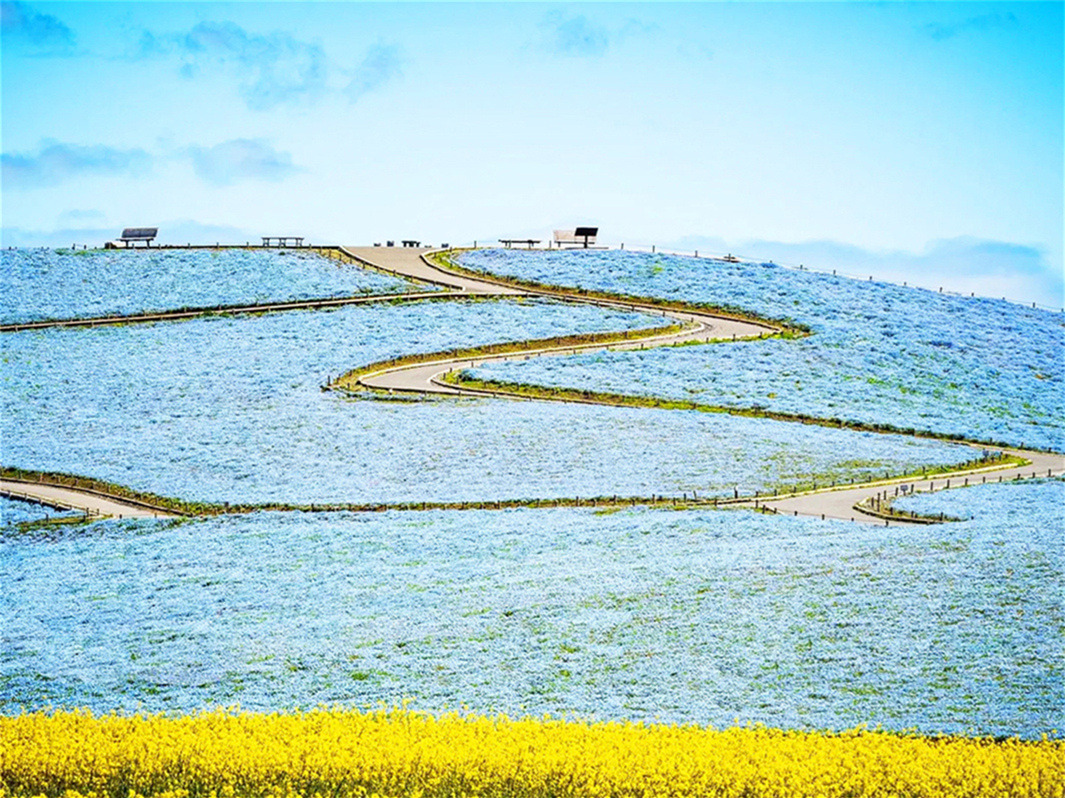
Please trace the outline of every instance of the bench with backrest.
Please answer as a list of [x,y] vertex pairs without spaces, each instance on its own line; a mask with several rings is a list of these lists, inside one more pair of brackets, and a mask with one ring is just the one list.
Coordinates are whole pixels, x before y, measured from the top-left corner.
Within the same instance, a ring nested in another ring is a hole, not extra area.
[[125,228],[119,240],[127,247],[134,246],[139,242],[143,242],[146,246],[150,246],[151,241],[157,236],[158,228]]
[[596,243],[598,228],[594,227],[578,227],[573,230],[554,230],[554,242],[560,247],[564,245],[572,246],[581,245],[585,248]]

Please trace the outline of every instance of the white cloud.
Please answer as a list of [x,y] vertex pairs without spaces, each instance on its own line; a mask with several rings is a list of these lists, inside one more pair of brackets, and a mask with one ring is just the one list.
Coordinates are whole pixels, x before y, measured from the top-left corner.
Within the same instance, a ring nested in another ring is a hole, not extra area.
[[262,111],[282,105],[311,104],[328,92],[329,63],[321,45],[300,40],[284,32],[276,32],[266,35],[252,34],[233,22],[213,22],[205,21],[180,34],[158,35],[145,29],[129,56],[133,60],[177,57],[180,61],[179,75],[192,81],[207,70],[228,70],[237,81],[239,92],[250,109]]
[[205,181],[214,185],[229,185],[250,180],[279,181],[302,170],[293,165],[290,153],[277,151],[266,141],[259,139],[234,139],[210,147],[192,146],[186,149],[196,174]]
[[155,160],[173,160],[190,162],[196,175],[212,185],[226,185],[253,180],[277,182],[303,170],[293,163],[291,153],[277,150],[264,139],[238,138],[210,146],[193,145],[180,149],[159,153],[150,153],[139,148],[123,149],[102,145],[82,145],[45,140],[35,153],[3,153],[0,157],[4,190],[20,189],[25,190],[58,185],[85,176],[113,176],[142,177],[151,173]]
[[43,140],[37,153],[5,153],[0,156],[0,167],[4,189],[28,189],[56,185],[83,174],[106,175],[129,175],[140,176],[150,171],[152,158],[140,148],[124,149],[103,145],[82,145]]
[[[191,82],[208,73],[227,72],[236,80],[239,92],[250,109],[263,112],[281,106],[311,105],[338,91],[334,81],[339,70],[331,61],[320,44],[301,40],[283,32],[274,32],[267,35],[252,33],[231,21],[213,22],[204,21],[184,33],[163,35],[145,29],[127,57],[133,60],[169,58],[179,59],[178,73]],[[370,47],[353,71],[342,91],[352,102],[394,80],[402,74],[403,56],[398,45],[378,43]]]
[[369,51],[364,59],[357,68],[352,79],[346,87],[345,92],[351,101],[355,102],[364,95],[379,88],[402,74],[403,58],[397,45],[375,44]]
[[604,27],[594,24],[583,15],[567,15],[557,11],[546,13],[541,23],[541,30],[545,37],[544,44],[549,51],[559,55],[579,57],[595,57],[605,54],[609,46],[610,37]]
[[16,46],[28,54],[44,56],[59,56],[70,55],[75,52],[75,37],[71,29],[53,15],[38,13],[24,3],[5,0],[0,3],[0,29],[5,47]]

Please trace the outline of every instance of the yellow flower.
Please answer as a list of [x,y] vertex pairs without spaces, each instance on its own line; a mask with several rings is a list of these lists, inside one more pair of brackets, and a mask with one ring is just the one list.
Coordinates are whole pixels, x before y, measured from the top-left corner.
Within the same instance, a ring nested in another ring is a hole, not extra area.
[[290,714],[258,714],[221,710],[179,717],[106,715],[97,718],[86,712],[35,713],[0,719],[0,798],[46,795],[52,798],[233,798],[237,796],[343,798],[465,796],[618,796],[683,798],[687,796],[805,796],[829,798],[894,795],[1065,798],[1065,742],[1045,738],[1035,741],[920,737],[857,729],[837,735],[753,727],[718,730],[689,726],[575,722],[548,718],[515,720],[452,713],[437,717],[408,710],[384,708],[366,713],[339,709]]

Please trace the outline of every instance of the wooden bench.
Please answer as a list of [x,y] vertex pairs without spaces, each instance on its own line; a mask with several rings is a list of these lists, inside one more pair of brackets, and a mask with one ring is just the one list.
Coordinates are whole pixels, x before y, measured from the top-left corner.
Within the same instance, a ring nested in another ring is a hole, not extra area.
[[507,248],[511,248],[513,244],[526,244],[530,250],[534,245],[539,244],[541,240],[537,239],[499,239],[499,242],[504,244]]
[[146,247],[150,247],[150,243],[157,236],[158,228],[125,228],[119,239],[125,247],[135,246],[137,242],[143,242]]
[[406,248],[417,248],[421,246],[421,242],[414,240],[402,240],[402,246]]
[[279,247],[289,246],[302,247],[304,238],[300,236],[262,236],[262,247],[270,247],[272,241],[277,241],[276,246]]
[[554,243],[559,246],[568,245],[583,245],[584,248],[588,248],[590,244],[595,244],[598,231],[598,227],[578,227],[573,230],[554,230]]

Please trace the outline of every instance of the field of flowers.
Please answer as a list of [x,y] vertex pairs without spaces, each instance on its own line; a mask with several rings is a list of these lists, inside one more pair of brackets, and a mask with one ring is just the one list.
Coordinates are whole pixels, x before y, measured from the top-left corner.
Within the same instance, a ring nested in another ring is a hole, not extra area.
[[[971,519],[951,524],[887,527],[733,511],[578,508],[360,513],[262,512],[188,521],[120,521],[18,528],[42,517],[38,508],[0,502],[0,796],[380,795],[1065,796],[1065,602],[1058,587],[1065,576],[1065,482],[1059,479],[976,487],[899,501],[905,508]],[[4,465],[78,473],[189,500],[248,502],[476,501],[529,497],[752,492],[819,478],[840,480],[967,460],[972,449],[933,441],[694,412],[493,400],[367,400],[319,390],[329,377],[383,358],[485,343],[660,324],[661,319],[541,301],[419,303],[94,329],[27,332],[0,335],[0,438]],[[770,316],[792,316],[815,330],[811,338],[536,360],[483,370],[492,376],[833,416],[1063,448],[1062,322],[1045,312],[758,266],[614,253],[488,253],[469,254],[470,264],[551,282],[746,306]],[[33,316],[141,310],[149,297],[166,296],[163,306],[240,301],[261,288],[273,299],[302,284],[314,296],[377,289],[360,271],[315,259],[278,283],[238,252],[168,270],[184,274],[171,288],[90,287],[99,256],[51,254],[90,294],[51,298]]]
[[51,518],[70,517],[78,514],[67,511],[62,511],[26,502],[13,500],[0,497],[0,531],[24,523],[29,523]]
[[345,296],[362,293],[387,294],[424,290],[423,286],[349,265],[308,252],[293,250],[227,250],[77,251],[37,249],[6,249],[0,252],[0,267],[4,275],[5,290],[0,295],[0,323],[158,311],[188,307],[198,307]]
[[216,712],[184,718],[107,716],[98,718],[78,713],[0,718],[0,794],[16,796],[63,795],[69,798],[90,794],[107,797],[240,795],[275,796],[495,796],[519,798],[537,796],[649,796],[745,798],[853,798],[894,795],[911,798],[1060,797],[1065,770],[1065,745],[1047,740],[1028,743],[950,738],[932,740],[858,730],[840,735],[776,731],[758,728],[717,731],[691,727],[594,724],[546,719],[513,720],[452,714],[438,718],[401,710],[365,712],[318,710],[305,714],[269,716]]
[[459,500],[699,493],[705,495],[770,489],[819,475],[824,480],[911,470],[927,463],[954,463],[974,457],[972,450],[954,445],[707,414],[491,400],[403,402],[355,401],[319,389],[328,379],[353,367],[402,354],[573,332],[626,329],[662,323],[649,316],[541,301],[518,302],[427,302],[238,318],[210,318],[177,323],[94,329],[28,331],[1,336],[0,424],[6,465],[87,475],[155,493],[203,501],[302,503]]
[[267,712],[329,705],[368,706],[413,700],[413,708],[435,712],[464,706],[479,714],[566,715],[612,720],[843,730],[863,724],[924,733],[1015,735],[1030,739],[1065,727],[1061,648],[1065,623],[1060,585],[1065,572],[1061,527],[1065,483],[1050,481],[964,489],[966,522],[922,527],[882,527],[742,512],[629,510],[605,514],[583,509],[347,514],[267,513],[180,523],[105,522],[76,530],[51,529],[4,539],[0,578],[15,589],[0,592],[5,644],[0,655],[0,714],[41,707],[190,712],[219,705]]
[[970,298],[753,263],[730,263],[670,255],[625,252],[480,250],[462,255],[464,266],[542,282],[739,307],[807,324],[815,333],[807,339],[754,341],[742,344],[597,354],[496,365],[475,372],[480,377],[557,386],[574,386],[623,393],[642,393],[738,407],[760,406],[775,410],[914,428],[1063,451],[1065,440],[1065,316],[985,298]]

